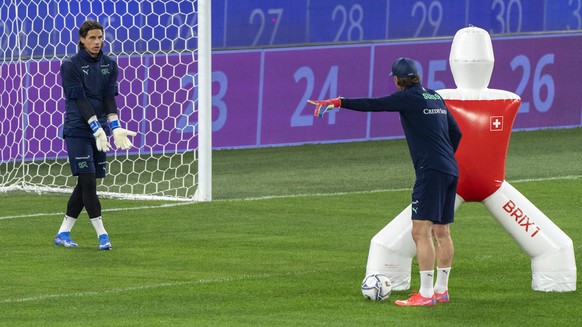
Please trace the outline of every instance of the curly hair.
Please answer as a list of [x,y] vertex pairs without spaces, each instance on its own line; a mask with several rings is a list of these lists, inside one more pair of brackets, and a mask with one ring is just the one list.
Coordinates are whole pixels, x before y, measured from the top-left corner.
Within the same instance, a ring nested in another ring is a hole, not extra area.
[[[79,36],[84,39],[87,35],[89,31],[97,29],[101,30],[103,33],[104,29],[103,26],[98,22],[94,20],[88,20],[83,23],[79,29]],[[78,44],[79,49],[83,49],[85,48],[82,42],[80,40]]]
[[412,77],[398,77],[397,80],[397,85],[403,89],[404,89],[410,86],[421,83],[421,80],[419,75],[416,75]]

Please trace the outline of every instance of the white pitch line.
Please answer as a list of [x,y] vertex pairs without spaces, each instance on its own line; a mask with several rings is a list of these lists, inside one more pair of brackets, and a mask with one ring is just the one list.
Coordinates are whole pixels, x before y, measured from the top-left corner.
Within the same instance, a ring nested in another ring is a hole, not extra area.
[[[402,188],[398,189],[382,189],[366,191],[341,192],[327,193],[296,194],[288,195],[253,197],[234,199],[224,199],[212,200],[215,202],[226,202],[249,201],[256,201],[276,199],[295,198],[317,196],[334,196],[343,195],[366,194],[389,192],[411,191],[411,188]],[[169,203],[153,206],[144,206],[120,208],[102,209],[103,212],[112,212],[133,210],[156,209],[173,207],[196,204],[196,202],[178,202],[174,203]],[[528,179],[514,180],[509,181],[510,183],[533,182],[539,182],[555,180],[574,180],[582,178],[582,175],[572,175],[568,176],[564,176]],[[29,218],[47,216],[60,216],[64,214],[63,212],[59,212],[55,213],[41,213],[6,216],[0,216],[0,220],[14,219],[19,218]]]
[[[193,204],[190,202],[178,202],[176,203],[167,203],[159,205],[153,206],[143,206],[135,207],[117,208],[103,209],[102,212],[112,212],[132,210],[153,209],[174,207]],[[64,215],[63,211],[56,213],[44,213],[28,214],[8,216],[0,216],[0,220],[12,219],[21,218],[29,218],[43,216],[57,216]]]
[[188,285],[193,284],[201,284],[234,281],[264,277],[270,277],[266,275],[261,276],[257,275],[258,276],[243,276],[236,278],[220,278],[204,280],[198,280],[186,282],[167,282],[163,283],[122,288],[116,288],[105,290],[96,291],[76,292],[70,293],[48,294],[30,297],[10,299],[0,300],[0,303],[4,304],[29,302],[49,300],[64,298],[70,298],[102,295],[120,293],[168,287]]
[[319,196],[333,196],[344,195],[365,194],[369,194],[387,192],[391,192],[410,191],[412,188],[401,188],[399,189],[382,189],[362,191],[341,192],[325,193],[296,194],[288,195],[278,195],[268,196],[254,197],[235,199],[225,199],[215,200],[215,202],[225,202],[248,201],[254,201],[275,199],[294,198],[304,197]]
[[510,181],[508,181],[512,183],[527,182],[535,182],[542,181],[561,180],[574,180],[582,178],[582,175],[571,175],[569,176],[547,177],[543,178],[539,178],[525,179]]
[[0,300],[0,304],[11,304],[50,300],[65,298],[69,299],[72,298],[96,296],[111,294],[116,294],[137,291],[179,286],[201,284],[220,283],[247,280],[289,276],[298,276],[327,271],[330,269],[315,269],[313,270],[309,270],[294,272],[290,272],[283,274],[267,274],[245,275],[234,277],[222,277],[211,279],[206,279],[177,282],[166,282],[149,285],[145,285],[122,288],[115,288],[96,291],[76,292],[53,294],[47,294],[29,297],[6,299]]
[[[297,194],[291,195],[268,196],[256,197],[243,198],[235,199],[229,199],[213,200],[217,202],[250,201],[266,200],[275,199],[294,198],[316,196],[332,196],[343,195],[366,194],[389,192],[411,191],[413,188],[400,188],[398,189],[382,189],[363,191],[342,192],[326,193]],[[569,176],[552,177],[531,179],[511,180],[507,182],[513,183],[530,182],[540,182],[554,180],[573,180],[577,179],[582,178],[582,175],[573,175]]]

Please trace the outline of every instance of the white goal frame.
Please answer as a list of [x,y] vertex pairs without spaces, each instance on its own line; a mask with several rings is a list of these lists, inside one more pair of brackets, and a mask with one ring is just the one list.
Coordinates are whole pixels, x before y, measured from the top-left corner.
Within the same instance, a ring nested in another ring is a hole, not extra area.
[[199,53],[199,128],[198,132],[199,138],[198,185],[198,189],[194,196],[194,200],[199,201],[212,201],[212,92],[211,88],[212,82],[212,61],[211,50],[212,46],[211,37],[211,0],[199,0],[199,5],[198,9],[199,25],[198,29],[199,41],[198,45]]

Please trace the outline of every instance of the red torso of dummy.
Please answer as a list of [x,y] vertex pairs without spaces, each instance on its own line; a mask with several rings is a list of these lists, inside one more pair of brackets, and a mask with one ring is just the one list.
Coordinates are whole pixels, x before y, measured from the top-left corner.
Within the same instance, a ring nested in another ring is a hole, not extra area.
[[443,95],[446,105],[456,120],[463,134],[461,142],[455,154],[457,159],[460,173],[457,192],[466,202],[481,202],[496,191],[505,179],[505,169],[506,157],[512,128],[521,100],[517,99],[469,100],[460,100],[446,99],[446,95]]

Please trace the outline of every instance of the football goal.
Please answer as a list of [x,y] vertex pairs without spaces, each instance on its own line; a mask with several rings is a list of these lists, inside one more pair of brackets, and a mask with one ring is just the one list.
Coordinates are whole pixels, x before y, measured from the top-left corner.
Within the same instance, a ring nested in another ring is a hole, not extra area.
[[0,191],[70,192],[77,180],[71,175],[62,134],[65,106],[59,70],[61,62],[78,51],[78,27],[87,19],[98,20],[105,28],[105,42],[103,51],[117,61],[119,69],[117,105],[122,126],[139,134],[133,139],[134,147],[126,151],[115,149],[108,152],[108,177],[97,181],[99,195],[128,198],[167,199],[194,201],[208,201],[212,199],[211,79],[210,0],[156,0],[150,1],[130,0],[67,1],[47,0],[31,1],[2,1],[0,8]]

